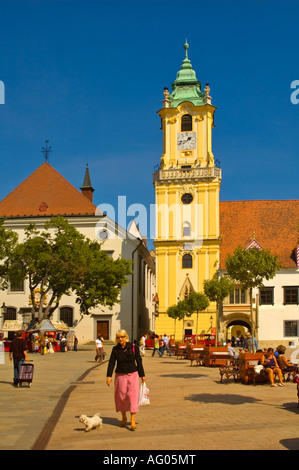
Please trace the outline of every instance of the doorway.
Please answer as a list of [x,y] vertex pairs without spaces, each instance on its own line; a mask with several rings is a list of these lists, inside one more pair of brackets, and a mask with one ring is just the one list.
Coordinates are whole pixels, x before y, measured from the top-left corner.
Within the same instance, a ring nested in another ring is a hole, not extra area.
[[97,321],[97,337],[100,336],[102,336],[104,340],[109,340],[109,321]]

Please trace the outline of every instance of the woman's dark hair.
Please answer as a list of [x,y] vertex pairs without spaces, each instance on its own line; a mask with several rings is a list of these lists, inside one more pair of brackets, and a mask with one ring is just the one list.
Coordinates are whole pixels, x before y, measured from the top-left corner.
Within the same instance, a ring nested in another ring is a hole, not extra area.
[[277,352],[280,354],[284,354],[286,351],[286,347],[282,345],[279,345],[277,348]]

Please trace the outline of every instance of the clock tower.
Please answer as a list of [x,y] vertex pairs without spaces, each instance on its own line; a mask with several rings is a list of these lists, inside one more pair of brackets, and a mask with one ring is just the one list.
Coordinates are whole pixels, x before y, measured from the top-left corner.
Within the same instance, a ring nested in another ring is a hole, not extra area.
[[[203,292],[204,281],[213,277],[219,266],[219,196],[221,180],[221,170],[215,163],[212,147],[212,130],[214,126],[215,107],[211,103],[210,90],[208,82],[203,91],[188,57],[189,44],[185,41],[185,57],[172,87],[171,95],[166,87],[164,88],[163,108],[158,112],[161,119],[161,127],[163,135],[163,150],[159,169],[152,175],[155,189],[156,217],[156,228],[155,241],[157,269],[157,290],[159,301],[159,315],[156,321],[156,334],[174,334],[174,320],[169,318],[166,313],[168,308],[184,298],[192,292]],[[198,333],[210,334],[216,326],[216,305],[210,304],[209,309],[199,315]],[[196,334],[197,323],[196,314],[177,327],[176,339],[180,339],[183,334]]]

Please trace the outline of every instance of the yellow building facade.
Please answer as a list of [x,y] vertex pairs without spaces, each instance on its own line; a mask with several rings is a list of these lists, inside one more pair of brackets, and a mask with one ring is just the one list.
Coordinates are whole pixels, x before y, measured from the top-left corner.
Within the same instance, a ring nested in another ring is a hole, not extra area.
[[159,169],[152,175],[155,190],[156,218],[156,233],[155,237],[157,286],[159,305],[155,331],[158,334],[175,334],[178,341],[186,334],[203,334],[210,334],[216,326],[216,305],[211,303],[207,310],[199,314],[197,327],[197,315],[176,322],[167,316],[167,309],[193,292],[203,292],[203,284],[206,279],[211,279],[219,267],[220,256],[219,251],[220,242],[219,223],[219,197],[221,181],[221,170],[215,163],[212,147],[212,130],[214,126],[215,107],[211,103],[210,90],[207,83],[203,92],[188,57],[188,43],[184,44],[185,56],[175,81],[172,85],[172,94],[165,87],[164,92],[163,108],[158,112],[161,119],[161,127],[163,135],[163,151]]

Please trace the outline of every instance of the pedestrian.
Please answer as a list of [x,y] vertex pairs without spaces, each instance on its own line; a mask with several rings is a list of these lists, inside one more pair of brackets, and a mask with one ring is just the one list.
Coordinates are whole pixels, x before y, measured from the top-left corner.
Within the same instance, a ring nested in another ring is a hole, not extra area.
[[105,350],[104,343],[104,339],[102,335],[100,338],[100,340],[102,343],[102,360],[104,360],[107,354]]
[[16,332],[16,337],[11,341],[9,353],[9,360],[12,361],[13,359],[14,372],[13,386],[18,386],[18,382],[19,372],[20,367],[25,361],[30,361],[27,353],[26,340],[22,338],[23,334],[21,330]]
[[159,357],[162,357],[163,354],[161,352],[159,348],[160,348],[159,342],[159,338],[158,335],[155,335],[154,340],[154,344],[153,348],[154,347],[152,355],[152,357],[154,357],[156,352],[158,353]]
[[113,347],[107,369],[107,385],[111,386],[113,370],[116,364],[115,375],[114,391],[115,407],[117,412],[121,412],[122,416],[120,423],[120,427],[126,427],[127,417],[126,413],[130,411],[131,417],[131,431],[136,429],[135,415],[138,411],[139,387],[139,376],[144,384],[146,380],[141,357],[139,347],[129,342],[128,333],[124,330],[118,330],[116,334],[116,346]]
[[165,334],[164,333],[163,342],[163,352],[162,356],[166,350],[171,358],[171,356],[172,354],[169,348],[169,339],[167,335]]
[[65,335],[63,335],[61,339],[60,344],[61,352],[66,352],[67,346],[67,340]]
[[[249,352],[253,352],[254,349],[255,347],[255,351],[259,347],[257,341],[255,337],[253,339],[250,333],[248,332],[246,335],[245,343],[244,346]],[[253,341],[254,343],[254,348],[253,347]]]
[[145,356],[145,342],[146,338],[145,334],[143,334],[140,340],[140,353],[142,357]]
[[102,353],[103,355],[103,344],[101,336],[98,336],[97,340],[95,341],[96,349],[96,353],[95,360],[96,362],[99,358],[99,362],[102,363],[103,358]]
[[45,338],[43,333],[40,334],[39,342],[40,354],[43,355],[45,354]]
[[38,336],[34,336],[33,339],[33,349],[35,353],[39,353],[38,352],[40,346],[39,344],[39,340]]
[[77,350],[78,346],[78,340],[76,336],[74,338],[74,352],[77,352],[78,348]]

